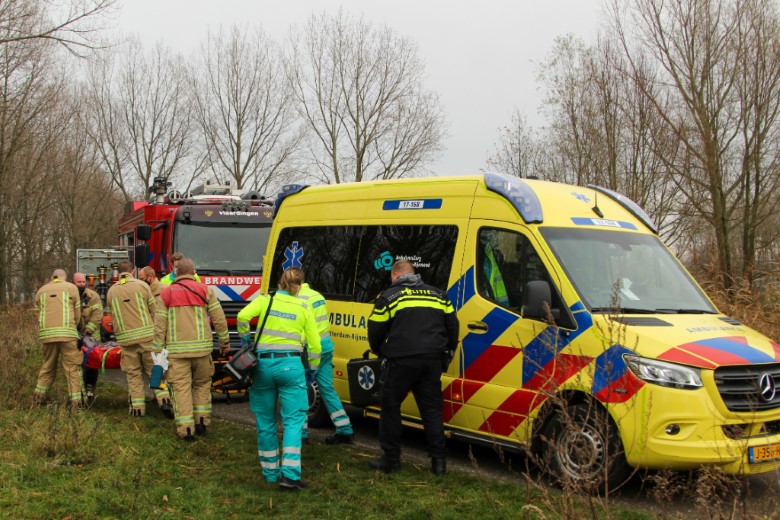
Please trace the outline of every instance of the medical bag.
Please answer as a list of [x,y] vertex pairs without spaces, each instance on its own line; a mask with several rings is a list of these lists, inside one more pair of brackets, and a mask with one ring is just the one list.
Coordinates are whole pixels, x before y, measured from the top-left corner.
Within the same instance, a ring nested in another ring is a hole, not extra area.
[[347,371],[350,395],[350,403],[355,406],[365,406],[379,404],[380,400],[380,392],[382,381],[383,360],[376,358],[368,358],[368,350],[362,358],[352,359],[347,364]]

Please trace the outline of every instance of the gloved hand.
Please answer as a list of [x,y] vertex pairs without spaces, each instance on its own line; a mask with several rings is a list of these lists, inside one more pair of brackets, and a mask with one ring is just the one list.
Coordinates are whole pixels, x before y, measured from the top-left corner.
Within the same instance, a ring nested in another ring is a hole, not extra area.
[[241,342],[240,344],[241,348],[247,347],[251,345],[251,337],[250,333],[245,335],[241,337]]
[[308,386],[314,383],[316,377],[317,371],[312,369],[307,369],[306,372],[306,382],[307,386]]
[[168,351],[164,348],[160,353],[153,352],[151,354],[154,365],[161,366],[163,371],[167,371],[169,365],[168,356]]

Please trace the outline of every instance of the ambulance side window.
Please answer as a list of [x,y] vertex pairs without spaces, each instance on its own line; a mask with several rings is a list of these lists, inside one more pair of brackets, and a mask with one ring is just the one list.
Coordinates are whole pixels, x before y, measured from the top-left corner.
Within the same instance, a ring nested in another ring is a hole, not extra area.
[[[476,270],[478,291],[483,297],[520,314],[523,303],[525,287],[529,281],[541,280],[552,283],[541,259],[528,239],[523,234],[492,228],[482,228],[479,233]],[[560,301],[553,285],[551,284],[553,295],[553,307],[560,306]]]
[[270,287],[275,288],[278,280],[284,269],[294,265],[302,268],[310,285],[328,299],[350,301],[354,300],[355,266],[358,251],[361,226],[320,226],[318,227],[293,227],[284,229],[280,232],[273,258],[272,269],[265,274],[272,276]]
[[434,225],[383,225],[364,227],[357,269],[355,292],[355,301],[364,303],[373,302],[377,295],[390,285],[390,269],[395,260],[406,259],[412,262],[417,273],[421,275],[424,282],[447,291],[458,234],[458,226]]

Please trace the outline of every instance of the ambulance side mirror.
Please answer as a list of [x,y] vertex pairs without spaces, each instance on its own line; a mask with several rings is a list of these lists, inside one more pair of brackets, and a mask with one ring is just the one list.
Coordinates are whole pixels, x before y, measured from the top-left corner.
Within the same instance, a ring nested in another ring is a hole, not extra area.
[[548,313],[551,308],[552,297],[549,283],[542,280],[531,281],[526,284],[524,302],[522,315],[526,318],[536,319],[544,321],[548,320]]

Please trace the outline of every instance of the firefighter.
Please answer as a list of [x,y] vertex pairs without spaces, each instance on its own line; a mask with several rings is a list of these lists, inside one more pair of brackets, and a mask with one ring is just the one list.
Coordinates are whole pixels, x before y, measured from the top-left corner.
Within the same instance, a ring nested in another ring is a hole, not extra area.
[[166,379],[173,397],[176,422],[176,431],[179,438],[190,441],[197,435],[205,435],[211,416],[211,380],[214,373],[214,367],[211,356],[213,343],[210,323],[214,325],[221,355],[226,355],[229,349],[229,337],[225,315],[212,288],[194,280],[195,265],[191,259],[183,257],[178,262],[177,275],[173,283],[162,290],[155,318],[154,350],[159,353],[167,347],[169,364]]
[[[78,331],[81,336],[79,343],[79,347],[83,346],[85,337],[96,338],[96,342],[100,340],[100,336],[99,332],[103,317],[103,307],[100,296],[94,291],[86,286],[87,282],[85,274],[77,272],[73,276],[73,283],[78,289],[80,297],[81,307],[81,317],[78,328]],[[99,369],[89,368],[84,364],[83,371],[83,375],[85,386],[85,395],[88,403],[94,400],[96,386],[99,374]]]
[[423,283],[408,260],[398,260],[391,268],[391,286],[381,293],[369,318],[367,332],[371,350],[385,360],[383,378],[384,383],[380,397],[381,409],[379,435],[383,456],[377,460],[369,462],[369,467],[389,473],[400,470],[400,460],[402,428],[400,406],[411,390],[422,418],[433,474],[443,476],[446,471],[446,450],[442,414],[443,403],[440,377],[454,355],[458,338],[458,320],[452,305],[443,291]]
[[[251,409],[256,416],[259,460],[265,480],[271,483],[278,482],[282,490],[301,490],[307,487],[301,479],[301,458],[302,432],[308,408],[308,398],[306,386],[307,370],[315,372],[320,362],[321,342],[313,314],[304,301],[296,297],[303,282],[303,272],[297,268],[290,268],[283,272],[279,282],[279,289],[271,298],[267,295],[258,297],[240,311],[237,317],[237,327],[244,345],[251,342],[249,320],[269,314],[258,339],[256,334],[258,362],[253,384],[249,391]],[[280,403],[283,427],[282,452],[280,461],[276,422],[277,410],[277,399]],[[310,365],[308,369],[303,366],[306,361]]]
[[[163,286],[171,285],[177,276],[177,269],[178,263],[183,257],[184,259],[184,254],[180,252],[174,252],[171,257],[171,261],[172,267],[171,272],[166,275],[159,280],[159,284]],[[200,278],[196,271],[193,275],[195,281],[200,282]]]
[[[315,319],[321,342],[322,349],[319,368],[316,372],[315,378],[320,396],[336,429],[335,433],[325,439],[326,444],[353,444],[354,434],[350,420],[333,385],[333,366],[332,361],[334,349],[334,344],[330,336],[329,317],[324,297],[307,283],[303,283],[297,295],[307,303]],[[304,425],[303,436],[304,442],[308,442],[308,423]],[[305,282],[305,274],[301,269],[301,280]]]
[[158,298],[163,288],[157,278],[156,273],[153,268],[149,266],[145,266],[139,270],[138,274],[140,279],[148,284],[152,293],[155,298]]
[[[108,291],[106,298],[113,318],[113,328],[116,340],[122,347],[121,369],[126,373],[130,398],[130,416],[145,416],[145,395],[143,373],[150,375],[153,364],[151,356],[154,333],[154,319],[156,307],[155,299],[148,285],[131,274],[135,266],[126,259],[118,264],[119,279]],[[166,417],[173,418],[173,409],[168,391],[155,389],[154,394],[160,409]]]
[[46,404],[48,392],[56,377],[58,357],[60,358],[67,382],[69,395],[69,406],[79,408],[83,406],[83,392],[81,366],[83,359],[81,351],[77,346],[78,333],[77,326],[81,317],[81,303],[77,287],[66,280],[66,272],[62,269],[56,269],[53,273],[51,281],[40,288],[36,294],[36,309],[39,315],[38,339],[42,343],[44,361],[40,370],[34,394],[34,401],[39,404]]

